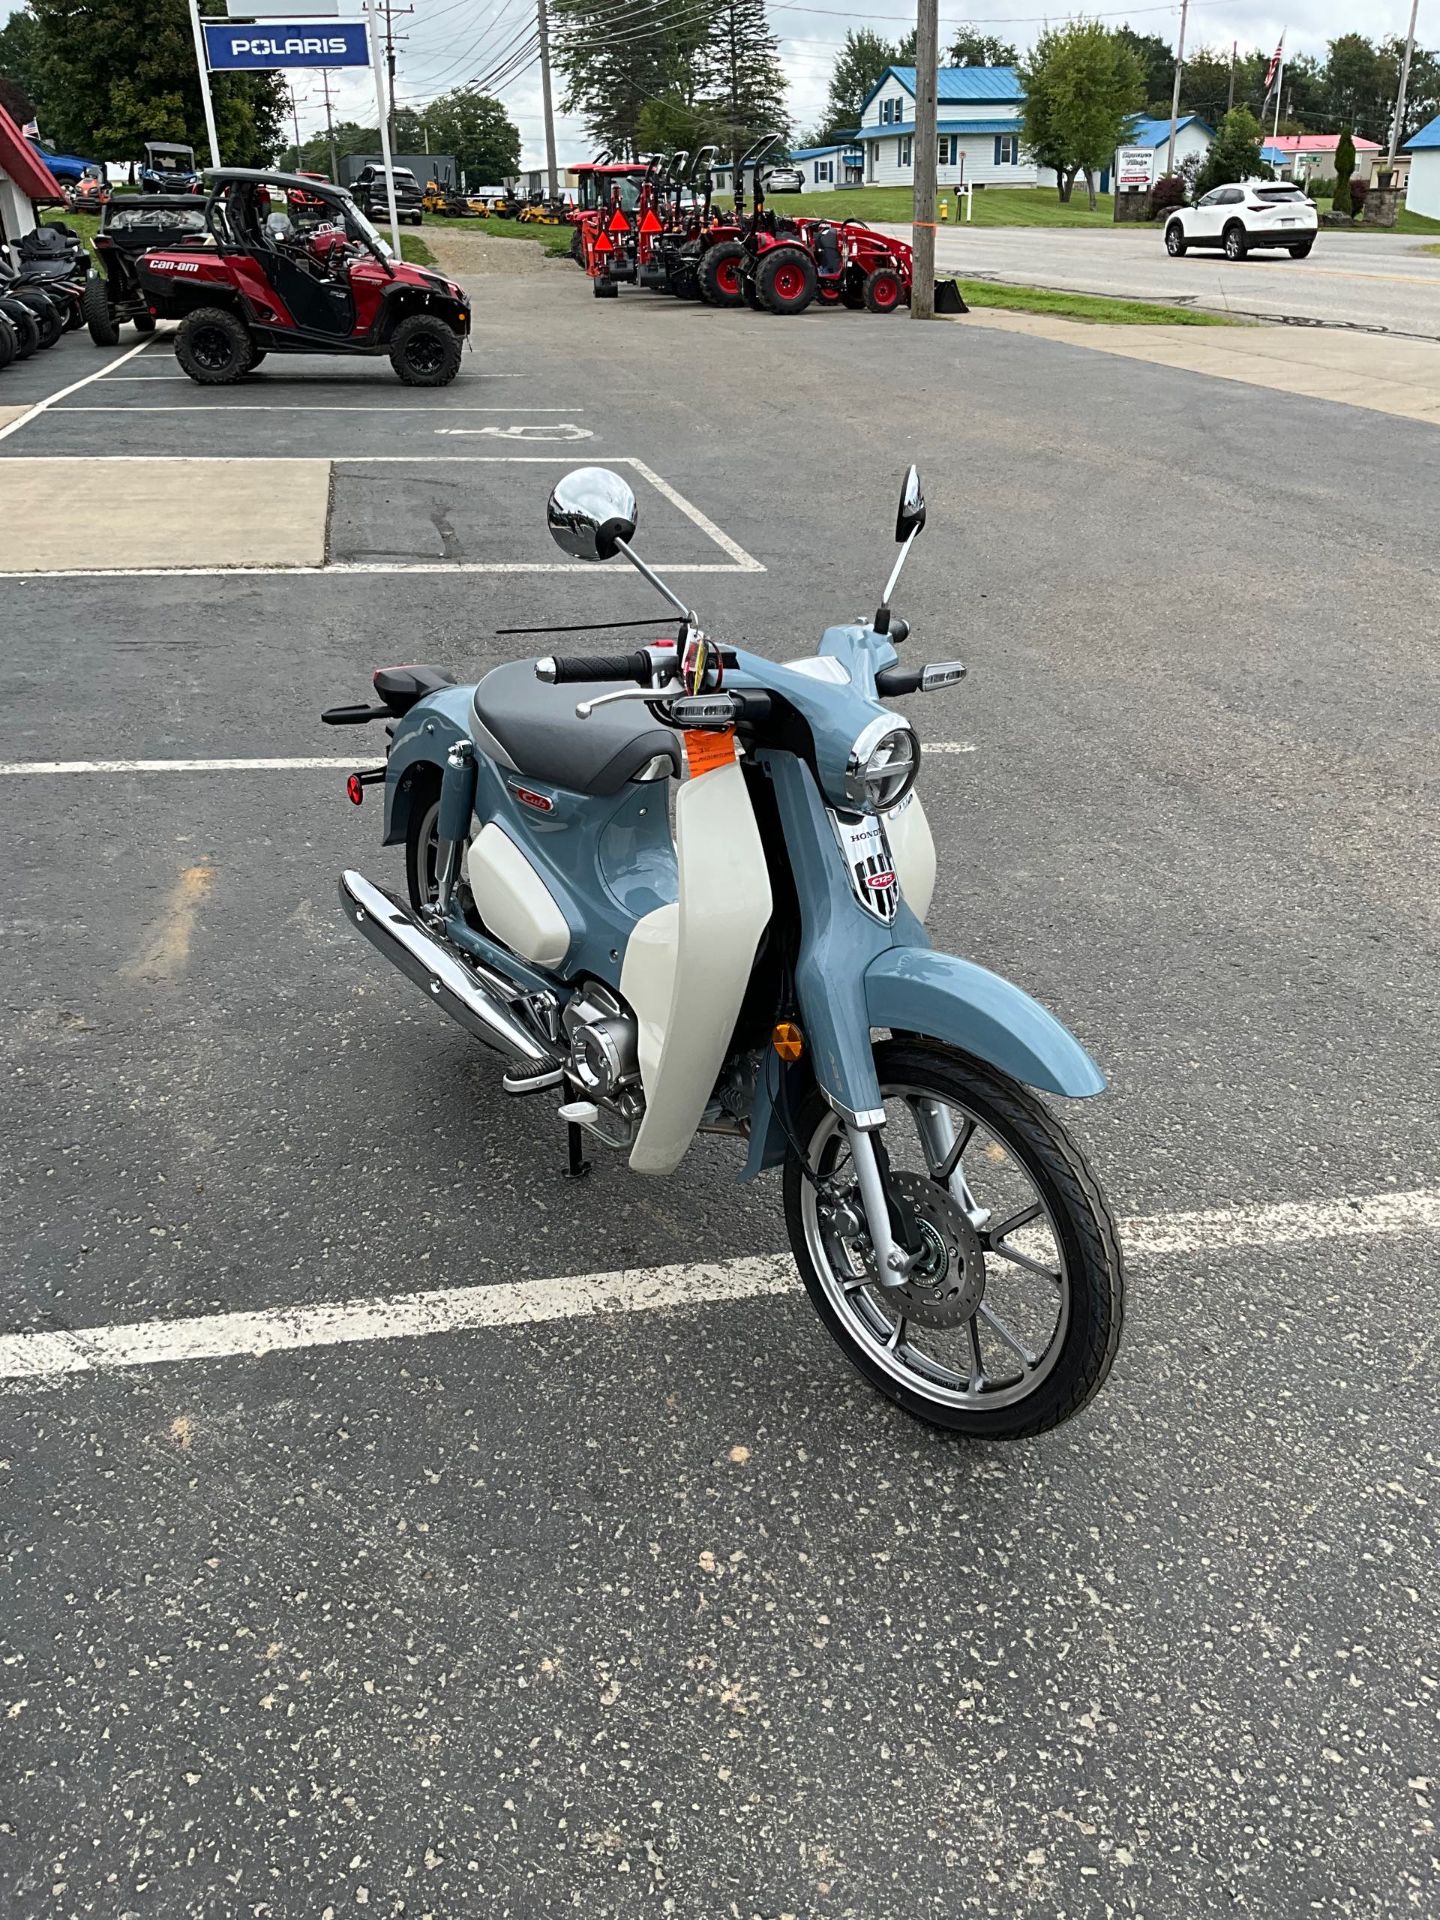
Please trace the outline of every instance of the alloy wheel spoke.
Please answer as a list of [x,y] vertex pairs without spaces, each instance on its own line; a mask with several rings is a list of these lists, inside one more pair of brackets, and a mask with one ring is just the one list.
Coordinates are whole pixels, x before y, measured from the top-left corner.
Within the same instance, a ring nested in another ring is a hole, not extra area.
[[978,1316],[972,1316],[968,1323],[968,1328],[972,1359],[972,1366],[967,1385],[967,1391],[973,1394],[981,1392],[986,1384],[983,1356],[979,1337]]
[[902,1314],[897,1319],[891,1334],[885,1343],[887,1349],[893,1353],[897,1353],[904,1341],[905,1335],[908,1329],[908,1322]]
[[1061,1283],[1061,1272],[1057,1269],[1048,1267],[1011,1247],[993,1243],[987,1247],[986,1251],[1038,1275],[1057,1285]]
[[1001,1341],[1017,1355],[1028,1372],[1039,1364],[1040,1357],[1023,1343],[986,1303],[982,1302],[977,1309],[978,1314]]
[[986,1237],[988,1246],[993,1250],[999,1251],[999,1245],[1008,1235],[1037,1218],[1043,1211],[1042,1203],[1037,1200],[1027,1206],[1019,1209],[996,1226],[990,1229]]
[[930,1177],[939,1184],[947,1186],[956,1170],[976,1129],[976,1120],[967,1116],[950,1149],[941,1161],[930,1168]]

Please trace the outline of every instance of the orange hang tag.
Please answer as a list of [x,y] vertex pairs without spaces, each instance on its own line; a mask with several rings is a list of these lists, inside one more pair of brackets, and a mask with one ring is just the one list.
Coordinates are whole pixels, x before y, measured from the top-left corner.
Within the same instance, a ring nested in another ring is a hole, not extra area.
[[683,736],[689,772],[691,779],[736,761],[735,734],[734,727],[721,730],[687,730]]

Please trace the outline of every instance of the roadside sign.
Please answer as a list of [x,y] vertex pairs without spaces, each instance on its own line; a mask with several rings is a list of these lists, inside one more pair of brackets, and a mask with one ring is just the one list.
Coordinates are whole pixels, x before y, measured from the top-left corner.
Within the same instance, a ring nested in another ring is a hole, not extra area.
[[367,66],[371,62],[365,21],[337,20],[321,25],[292,20],[281,23],[228,24],[202,23],[210,71]]
[[1156,157],[1154,149],[1135,147],[1122,147],[1117,152],[1116,185],[1118,191],[1149,189],[1152,185]]

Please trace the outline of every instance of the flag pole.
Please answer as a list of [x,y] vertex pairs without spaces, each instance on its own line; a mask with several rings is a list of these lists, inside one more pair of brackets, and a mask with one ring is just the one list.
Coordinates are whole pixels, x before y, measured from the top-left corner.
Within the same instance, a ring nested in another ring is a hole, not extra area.
[[220,169],[219,144],[211,90],[207,49],[201,26],[197,0],[189,0],[189,11],[196,53],[200,88],[213,169]]

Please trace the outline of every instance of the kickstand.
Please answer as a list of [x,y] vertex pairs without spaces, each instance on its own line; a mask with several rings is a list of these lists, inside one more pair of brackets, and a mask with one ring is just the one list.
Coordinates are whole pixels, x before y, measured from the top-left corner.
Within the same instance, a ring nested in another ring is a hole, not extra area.
[[583,1136],[581,1127],[573,1121],[568,1123],[568,1149],[569,1161],[567,1177],[573,1180],[580,1180],[590,1173],[590,1162],[582,1157]]

